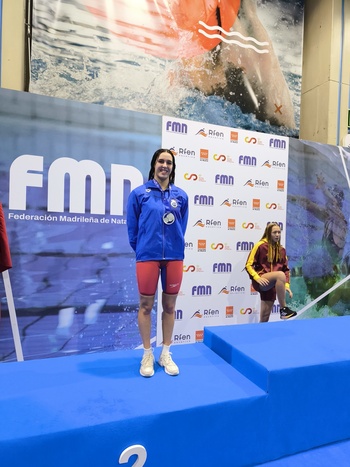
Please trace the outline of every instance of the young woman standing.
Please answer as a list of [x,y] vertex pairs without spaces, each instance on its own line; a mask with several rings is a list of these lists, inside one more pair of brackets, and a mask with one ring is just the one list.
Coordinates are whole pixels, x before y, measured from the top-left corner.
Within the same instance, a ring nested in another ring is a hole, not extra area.
[[188,217],[188,196],[184,191],[174,185],[175,177],[175,159],[173,153],[167,149],[157,149],[152,158],[148,182],[132,191],[128,200],[127,219],[129,242],[136,254],[136,273],[140,299],[138,318],[139,329],[144,349],[144,353],[141,363],[140,374],[145,377],[154,376],[154,358],[150,340],[151,336],[151,313],[154,303],[158,280],[160,274],[162,285],[162,305],[163,309],[162,320],[163,346],[159,362],[169,376],[179,374],[179,369],[172,359],[169,349],[172,342],[172,336],[174,324],[176,299],[182,282],[184,252],[185,246],[184,235],[186,230]]

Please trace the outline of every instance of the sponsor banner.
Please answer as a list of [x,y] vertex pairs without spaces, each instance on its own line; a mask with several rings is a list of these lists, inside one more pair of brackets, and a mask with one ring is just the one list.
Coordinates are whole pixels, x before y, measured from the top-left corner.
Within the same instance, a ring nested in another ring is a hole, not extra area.
[[[163,117],[162,145],[169,148],[174,152],[176,160],[176,184],[185,190],[189,197],[189,218],[186,240],[183,282],[177,303],[178,314],[175,324],[174,343],[197,342],[196,331],[202,330],[205,326],[259,322],[260,303],[258,294],[251,290],[250,280],[244,268],[249,251],[262,236],[267,223],[274,221],[281,225],[283,245],[286,237],[286,212],[289,138],[219,126]],[[158,345],[161,341],[161,321],[158,309]]]

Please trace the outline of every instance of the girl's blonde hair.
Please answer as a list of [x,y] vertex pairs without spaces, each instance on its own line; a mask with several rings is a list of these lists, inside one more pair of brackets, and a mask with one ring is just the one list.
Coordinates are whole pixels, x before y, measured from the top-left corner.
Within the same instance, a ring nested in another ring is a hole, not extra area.
[[276,226],[280,228],[279,224],[276,222],[272,222],[268,224],[267,225],[261,239],[261,240],[266,239],[268,243],[268,248],[267,259],[269,263],[278,262],[281,258],[281,254],[280,252],[281,246],[280,242],[274,243],[272,243],[271,238],[272,227]]

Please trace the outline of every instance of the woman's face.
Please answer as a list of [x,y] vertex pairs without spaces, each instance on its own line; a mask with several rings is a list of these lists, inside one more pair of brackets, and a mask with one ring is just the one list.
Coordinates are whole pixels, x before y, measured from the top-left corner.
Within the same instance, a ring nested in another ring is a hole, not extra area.
[[281,235],[281,231],[279,226],[275,225],[272,227],[271,234],[271,241],[274,243],[278,243],[280,241]]
[[160,183],[162,183],[167,182],[173,169],[173,160],[171,155],[167,152],[162,152],[158,157],[158,158],[155,163],[154,170],[154,178]]

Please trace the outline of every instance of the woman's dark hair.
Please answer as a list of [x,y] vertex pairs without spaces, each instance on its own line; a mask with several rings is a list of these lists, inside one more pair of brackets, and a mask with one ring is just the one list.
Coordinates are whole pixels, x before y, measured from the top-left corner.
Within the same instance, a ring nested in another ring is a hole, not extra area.
[[175,181],[175,169],[176,167],[174,154],[168,149],[164,149],[162,148],[155,151],[150,164],[150,168],[148,180],[150,180],[154,178],[155,168],[155,164],[157,161],[159,156],[164,152],[165,152],[171,155],[173,164],[172,166],[172,170],[169,177],[169,183],[174,185]]

